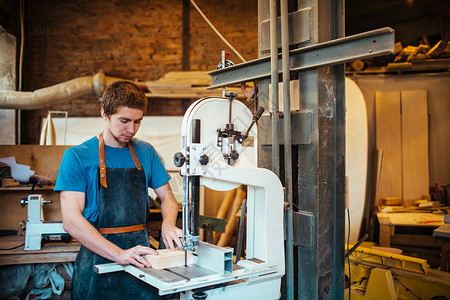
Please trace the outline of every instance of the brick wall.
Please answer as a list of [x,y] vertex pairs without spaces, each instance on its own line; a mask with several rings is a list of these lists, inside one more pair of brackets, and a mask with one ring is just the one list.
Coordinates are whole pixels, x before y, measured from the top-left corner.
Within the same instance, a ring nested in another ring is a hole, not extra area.
[[[64,1],[50,0],[26,1],[26,35],[23,90],[31,91],[82,76],[91,76],[102,70],[106,75],[130,79],[155,80],[170,71],[181,71],[183,55],[182,50],[182,0],[123,1],[79,0]],[[257,0],[244,1],[240,0],[218,1],[196,0],[198,5],[218,29],[247,60],[257,58]],[[231,53],[230,59],[236,63],[240,62],[239,58],[223,43],[203,20],[192,5],[190,11],[190,44],[189,55],[190,69],[209,71],[214,69],[221,60],[221,51],[225,50]],[[47,115],[48,110],[67,110],[72,117],[99,116],[99,102],[95,96],[86,96],[70,102],[39,110],[22,111],[22,144],[38,144],[41,118]],[[182,115],[187,104],[181,100],[154,99],[149,106],[148,115]]]

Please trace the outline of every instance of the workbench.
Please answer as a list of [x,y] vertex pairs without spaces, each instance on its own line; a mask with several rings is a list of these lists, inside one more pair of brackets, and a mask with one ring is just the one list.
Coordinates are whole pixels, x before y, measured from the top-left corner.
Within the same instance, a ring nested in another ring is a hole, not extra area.
[[33,263],[47,263],[70,262],[74,262],[80,248],[80,244],[78,242],[62,243],[59,242],[47,243],[43,245],[41,250],[33,251],[24,251],[25,236],[2,236],[0,239],[0,249],[9,249],[21,245],[20,247],[10,250],[0,250],[0,265],[30,264]]
[[[442,242],[433,238],[432,233],[435,228],[444,225],[444,215],[418,212],[410,212],[406,213],[376,213],[380,224],[379,241],[380,246],[385,247],[390,247],[391,244],[415,246],[418,247],[437,248],[441,248]],[[402,229],[406,229],[409,227],[415,233],[401,233]],[[426,234],[429,230],[430,234]]]

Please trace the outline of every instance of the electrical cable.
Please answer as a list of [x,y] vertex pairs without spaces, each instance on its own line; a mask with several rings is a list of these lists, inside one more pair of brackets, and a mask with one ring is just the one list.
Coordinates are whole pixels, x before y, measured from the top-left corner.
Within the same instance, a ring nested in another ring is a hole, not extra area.
[[422,300],[422,298],[421,298],[416,295],[407,287],[402,283],[399,280],[396,275],[393,274],[393,278],[401,285],[406,289],[406,291],[410,293],[419,300]]
[[195,7],[198,12],[203,18],[205,21],[213,30],[222,40],[227,46],[231,48],[236,55],[244,62],[246,62],[246,61],[240,53],[225,39],[215,27],[204,14],[197,5],[194,0],[190,0],[191,4]]
[[11,248],[0,248],[0,250],[5,251],[9,250],[13,250],[17,248],[21,247],[25,245],[25,243],[22,244]]
[[24,0],[20,0],[20,19],[21,39],[20,45],[19,64],[19,76],[18,81],[19,79],[19,86],[17,90],[22,91],[22,84],[23,70],[23,66],[24,46],[25,40],[24,15]]
[[[348,269],[349,287],[349,295],[348,300],[351,300],[351,286],[352,282],[351,277],[351,272],[350,265],[351,267],[350,260],[350,256],[347,257]],[[347,246],[347,253],[349,253],[349,249],[350,231],[350,212],[349,208],[346,209],[348,220],[348,227]]]

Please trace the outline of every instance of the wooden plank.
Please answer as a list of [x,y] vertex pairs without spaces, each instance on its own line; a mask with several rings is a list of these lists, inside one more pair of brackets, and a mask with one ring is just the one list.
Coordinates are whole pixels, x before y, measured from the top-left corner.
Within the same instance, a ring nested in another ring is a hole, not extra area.
[[29,251],[25,251],[23,245],[25,240],[25,236],[4,236],[0,238],[0,249],[7,249],[22,245],[17,248],[9,250],[0,250],[0,265],[10,265],[17,264],[38,263],[63,262],[75,261],[76,256],[80,248],[80,244],[78,242],[64,243],[48,243],[44,244],[41,250]]
[[247,194],[246,190],[243,190],[242,186],[239,187],[237,191],[234,199],[233,204],[228,215],[227,223],[226,226],[225,233],[221,234],[217,244],[219,247],[223,247],[228,246],[228,244],[231,238],[234,233],[237,223],[236,214],[241,206],[242,204],[243,199],[245,198]]
[[391,231],[391,223],[388,215],[384,215],[379,213],[377,216],[378,219],[380,224],[379,241],[379,245],[383,247],[389,247],[390,245]]
[[[181,250],[177,250],[173,251],[169,249],[157,250],[159,255],[144,255],[143,257],[151,264],[153,269],[163,269],[175,267],[185,265],[185,251]],[[193,264],[193,256],[192,252],[188,251],[187,254],[187,264],[189,265]]]
[[[408,226],[431,227],[438,227],[444,225],[444,215],[440,215],[429,213],[422,213],[378,213],[377,216],[381,224],[383,221],[383,224],[390,224],[396,226]],[[423,223],[428,220],[435,220],[439,222]]]
[[380,184],[377,203],[383,198],[388,197],[398,197],[402,198],[402,167],[401,138],[400,91],[394,91],[392,92],[376,92],[375,106],[376,110],[376,149],[383,149],[383,165],[380,178]]
[[403,185],[403,201],[405,205],[412,204],[414,200],[423,199],[423,195],[429,195],[429,175],[428,132],[428,121],[427,94],[427,90],[416,90],[412,91],[401,91],[402,122],[402,163]]
[[46,253],[23,255],[14,254],[4,255],[0,255],[0,265],[10,265],[20,264],[43,263],[49,263],[70,262],[74,262],[76,258],[78,252],[66,253],[62,252],[63,253]]

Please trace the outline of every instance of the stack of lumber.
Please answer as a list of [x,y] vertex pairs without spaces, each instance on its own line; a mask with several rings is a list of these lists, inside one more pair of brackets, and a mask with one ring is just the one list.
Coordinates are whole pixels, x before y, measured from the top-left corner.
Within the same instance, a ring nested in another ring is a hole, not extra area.
[[414,201],[414,204],[410,203],[406,206],[402,205],[400,198],[396,197],[391,197],[383,198],[379,207],[379,211],[383,213],[399,213],[412,212],[410,213],[423,212],[437,214],[450,214],[450,207],[443,204],[438,201],[430,201],[425,194],[424,199]]
[[395,61],[387,65],[386,71],[421,71],[442,70],[446,70],[450,69],[450,44],[447,42],[442,40],[432,47],[429,45],[425,44],[417,46],[408,46],[404,48],[399,42],[395,44],[396,57]]
[[[222,89],[206,90],[211,84],[211,78],[203,71],[174,71],[166,73],[162,78],[155,81],[147,81],[139,83],[139,86],[145,90],[147,98],[153,98],[192,99],[210,96],[215,96],[222,97]],[[226,92],[235,92],[243,98],[244,97],[240,87],[229,87]]]

